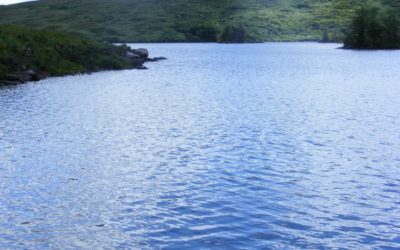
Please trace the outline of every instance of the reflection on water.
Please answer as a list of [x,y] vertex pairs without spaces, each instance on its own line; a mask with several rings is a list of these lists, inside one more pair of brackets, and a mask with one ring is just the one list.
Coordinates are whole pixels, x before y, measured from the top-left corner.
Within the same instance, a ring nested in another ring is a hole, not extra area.
[[400,52],[359,52],[334,49],[338,46],[307,43],[282,44],[228,45],[208,44],[161,44],[139,45],[150,48],[154,55],[167,56],[170,60],[148,65],[150,70],[105,72],[88,75],[48,79],[39,83],[0,88],[0,248],[143,248],[334,248],[400,248],[400,87]]

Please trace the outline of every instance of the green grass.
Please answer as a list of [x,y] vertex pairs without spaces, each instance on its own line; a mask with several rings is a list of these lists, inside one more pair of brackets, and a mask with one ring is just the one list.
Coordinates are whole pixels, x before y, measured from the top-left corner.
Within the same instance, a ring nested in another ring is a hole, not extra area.
[[[40,0],[40,1],[0,7],[0,23],[11,23],[24,26],[54,30],[76,34],[101,41],[126,42],[168,42],[191,41],[210,41],[209,33],[197,32],[198,27],[208,30],[213,30],[216,34],[212,40],[217,40],[227,26],[243,26],[246,32],[245,41],[283,41],[320,40],[324,33],[331,40],[340,40],[347,25],[357,5],[365,0],[112,0]],[[400,0],[376,0],[400,9]]]
[[20,72],[28,70],[32,70],[36,72],[42,72],[54,76],[81,73],[109,69],[117,69],[130,68],[131,65],[126,57],[126,52],[130,49],[125,46],[116,46],[100,42],[96,42],[71,35],[55,32],[34,30],[26,28],[22,28],[11,25],[0,25],[0,80],[5,79],[7,73],[16,72]]

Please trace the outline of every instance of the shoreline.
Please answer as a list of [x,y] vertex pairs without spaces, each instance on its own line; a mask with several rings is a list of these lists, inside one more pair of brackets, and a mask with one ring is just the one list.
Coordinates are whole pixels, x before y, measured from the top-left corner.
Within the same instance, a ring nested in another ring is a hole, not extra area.
[[[89,70],[81,72],[74,72],[58,75],[52,75],[47,72],[34,71],[30,69],[24,71],[12,72],[7,73],[8,79],[0,79],[0,86],[6,86],[17,85],[29,82],[37,82],[48,78],[89,74],[107,71],[128,70],[135,69],[142,70],[149,69],[144,64],[148,62],[156,62],[168,59],[164,57],[157,57],[151,58],[147,49],[143,48],[135,49],[128,48],[130,49],[126,52],[126,57],[130,63],[129,67],[117,69],[109,68],[101,68],[97,70]],[[138,43],[134,42],[120,43],[112,43],[115,45],[142,44],[194,44],[237,45],[268,44],[300,43],[326,44],[339,45],[336,49],[352,51],[397,51],[400,49],[367,49],[347,48],[342,44],[344,43],[334,42],[306,41],[270,41],[254,43],[230,43],[208,42],[160,42]]]
[[2,43],[0,47],[0,85],[10,85],[33,81],[38,81],[53,76],[61,76],[95,72],[106,70],[133,69],[148,69],[143,65],[147,62],[165,60],[165,57],[149,57],[149,51],[145,48],[127,46],[126,44],[119,46],[108,43],[95,41],[87,39],[74,35],[44,30],[37,30],[11,25],[0,25],[0,36]]
[[0,86],[6,86],[23,84],[29,82],[38,82],[45,79],[54,77],[58,77],[89,74],[106,71],[127,70],[131,70],[135,69],[140,70],[144,70],[148,69],[144,64],[148,62],[156,62],[168,59],[165,57],[149,57],[149,53],[147,49],[140,48],[138,49],[129,49],[126,53],[126,58],[129,62],[129,66],[124,68],[117,69],[109,68],[101,68],[97,70],[86,70],[82,72],[73,72],[64,74],[56,75],[52,75],[48,72],[42,71],[37,71],[30,69],[25,70],[21,71],[9,72],[5,75],[5,79],[0,79]]
[[130,44],[254,44],[275,43],[304,43],[308,42],[313,43],[324,43],[328,44],[332,43],[339,44],[343,44],[343,42],[339,41],[332,41],[326,42],[319,40],[315,40],[309,39],[311,40],[304,39],[306,40],[279,40],[273,41],[275,40],[267,41],[259,41],[237,42],[221,42],[215,41],[211,42],[207,41],[198,41],[194,42],[188,41],[150,41],[146,42],[140,41],[142,42],[129,41],[123,42],[103,41],[113,44],[117,45]]

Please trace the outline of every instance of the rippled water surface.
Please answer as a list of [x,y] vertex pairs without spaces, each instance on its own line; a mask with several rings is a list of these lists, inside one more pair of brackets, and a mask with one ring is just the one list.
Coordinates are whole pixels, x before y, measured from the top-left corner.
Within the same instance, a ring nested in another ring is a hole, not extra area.
[[400,249],[400,52],[392,51],[359,52],[335,49],[340,45],[326,45],[310,43],[278,44],[229,45],[207,44],[160,44],[138,45],[149,48],[153,55],[169,57],[168,61],[148,64],[148,71],[127,70],[48,79],[41,82],[0,88],[0,249],[132,249],[160,249],[221,248],[230,249],[301,248]]

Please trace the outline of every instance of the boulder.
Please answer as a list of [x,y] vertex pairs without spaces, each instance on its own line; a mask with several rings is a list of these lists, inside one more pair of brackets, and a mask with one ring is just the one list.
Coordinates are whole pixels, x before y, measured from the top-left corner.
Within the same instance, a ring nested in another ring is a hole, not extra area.
[[138,58],[130,58],[129,61],[132,67],[132,68],[136,68],[142,66],[145,61],[144,59]]
[[15,85],[19,83],[19,82],[7,80],[1,80],[0,78],[0,86]]
[[132,50],[132,53],[141,56],[139,57],[145,59],[148,58],[149,54],[148,50],[143,48],[138,48],[140,49],[136,49]]
[[26,82],[31,80],[32,78],[32,74],[31,76],[30,72],[15,72],[7,74],[6,75],[6,79],[10,81],[21,82]]
[[49,74],[44,72],[36,72],[32,70],[25,70],[27,71],[15,72],[6,74],[6,80],[16,82],[17,82],[38,81],[46,78],[50,75]]
[[127,52],[126,56],[127,56],[128,59],[140,59],[140,56],[137,54],[131,52]]

